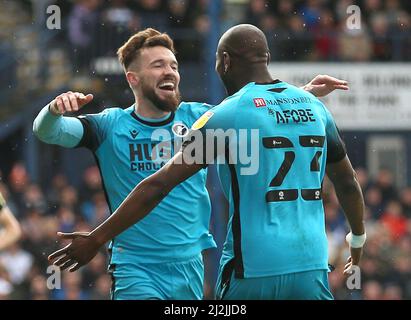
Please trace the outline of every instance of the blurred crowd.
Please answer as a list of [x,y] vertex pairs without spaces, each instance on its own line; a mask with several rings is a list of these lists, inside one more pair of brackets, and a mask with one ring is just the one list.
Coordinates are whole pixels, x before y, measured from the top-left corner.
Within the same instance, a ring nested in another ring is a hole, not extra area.
[[101,178],[97,167],[91,167],[84,172],[82,185],[77,189],[68,184],[66,176],[59,174],[55,175],[46,188],[32,182],[24,165],[18,163],[13,166],[8,177],[4,177],[0,181],[0,190],[5,197],[9,206],[21,224],[23,235],[21,240],[10,248],[0,253],[0,298],[19,299],[108,299],[111,286],[111,277],[106,273],[107,263],[107,253],[105,249],[95,257],[90,264],[79,272],[72,273],[66,272],[62,273],[61,281],[55,269],[49,268],[47,256],[56,249],[64,246],[65,241],[58,241],[56,231],[70,232],[75,230],[88,231],[106,218],[109,214],[104,193],[101,187]]
[[[269,1],[261,0],[244,1],[249,3],[244,21],[252,23],[260,27],[268,37],[273,60],[334,61],[395,61],[411,59],[411,2],[404,0],[364,0],[360,1],[346,0],[335,1],[315,0],[294,1],[282,0]],[[358,15],[354,16],[354,9],[349,9],[352,4],[359,5],[360,11]]]
[[324,200],[324,205],[326,216],[326,227],[329,243],[329,262],[337,268],[329,274],[330,286],[336,299],[394,300],[411,299],[411,187],[396,188],[394,182],[392,173],[386,169],[380,170],[377,176],[372,179],[368,176],[367,171],[357,167],[356,172],[363,191],[366,207],[365,215],[367,238],[361,263],[361,290],[347,290],[346,279],[343,275],[343,268],[349,253],[345,240],[345,236],[347,232],[347,224],[331,184],[326,180],[324,184],[325,195]]
[[[65,175],[61,174],[55,175],[46,188],[32,182],[23,164],[17,163],[13,167],[9,175],[1,179],[0,190],[7,199],[9,205],[22,225],[23,237],[17,244],[0,253],[0,298],[7,299],[109,299],[111,280],[106,271],[108,256],[106,250],[102,250],[90,264],[75,273],[63,272],[61,284],[50,278],[54,273],[48,266],[47,256],[56,249],[64,246],[65,240],[58,240],[56,232],[89,231],[109,215],[98,169],[94,165],[84,171],[82,185],[76,188],[69,184]],[[324,183],[324,204],[326,215],[326,229],[329,241],[329,263],[337,268],[329,274],[331,289],[336,299],[411,299],[411,187],[396,189],[392,175],[388,170],[381,170],[376,177],[370,178],[364,169],[358,168],[357,173],[366,200],[366,212],[367,240],[361,265],[361,290],[348,290],[342,270],[349,254],[345,239],[348,227],[332,187],[327,179]],[[211,287],[212,283],[206,283],[206,287]]]
[[[261,28],[267,35],[273,60],[345,61],[394,61],[411,59],[411,6],[409,1],[395,0],[364,0],[360,1],[346,0],[337,1],[315,0],[294,1],[288,0],[222,0],[221,14],[222,30],[239,23],[252,23]],[[175,38],[180,61],[190,60],[201,61],[203,53],[204,42],[202,36],[207,35],[211,24],[207,9],[210,1],[176,0],[114,0],[110,1],[94,0],[76,1],[70,11],[67,27],[67,36],[72,48],[76,48],[76,56],[81,63],[89,63],[93,55],[113,55],[122,42],[137,30],[147,27],[152,27],[168,31]],[[356,19],[354,28],[346,27],[354,25],[347,22],[354,11],[346,12],[351,4],[358,4],[362,10]],[[104,35],[105,46],[100,42]]]
[[75,48],[72,55],[76,68],[88,67],[95,57],[114,56],[117,50],[131,35],[140,30],[149,27],[168,32],[174,37],[180,60],[194,60],[198,61],[202,59],[200,51],[202,47],[201,36],[207,33],[210,27],[207,12],[208,1],[152,0],[139,0],[135,1],[121,0],[104,1],[100,0],[81,0],[73,3],[71,7],[67,8],[68,17],[66,21],[65,36],[71,48]]
[[[221,18],[223,30],[237,23],[252,23],[261,28],[267,35],[274,60],[347,61],[371,61],[409,60],[411,56],[411,7],[409,1],[393,0],[367,0],[359,1],[345,0],[337,1],[315,0],[294,1],[286,0],[225,0],[222,5]],[[70,12],[68,23],[68,38],[72,46],[91,59],[89,50],[96,47],[96,39],[100,40],[102,31],[106,39],[111,36],[121,41],[123,36],[127,37],[141,28],[152,27],[169,31],[176,39],[176,44],[181,60],[201,60],[202,43],[197,40],[210,31],[210,17],[206,14],[209,1],[175,0],[115,0],[109,1],[93,0],[76,1]],[[354,23],[358,24],[352,29],[346,27],[351,25],[348,21],[352,11],[347,12],[347,8],[354,3],[360,5],[361,11]],[[99,55],[113,53],[120,44],[114,40]]]
[[[125,84],[121,69],[116,62],[116,50],[135,32],[147,27],[152,27],[169,33],[175,41],[179,61],[184,77],[181,85],[186,85],[184,78],[191,79],[183,90],[191,100],[201,100],[204,96],[204,76],[207,71],[211,44],[209,36],[213,25],[210,9],[211,0],[61,0],[53,1],[5,0],[0,2],[0,120],[3,113],[10,112],[35,99],[43,96],[45,91],[59,90],[66,86],[82,89],[86,88],[117,97],[123,103],[122,96],[125,89]],[[342,0],[338,1],[318,0],[222,0],[215,13],[221,32],[238,23],[252,23],[261,28],[267,36],[273,61],[320,61],[354,62],[375,61],[411,61],[411,2],[406,0]],[[58,4],[61,14],[61,29],[46,29],[46,23],[52,16],[45,11],[50,4]],[[359,5],[360,10],[355,17],[353,11],[347,9],[353,4]],[[122,76],[113,82],[112,76]]]

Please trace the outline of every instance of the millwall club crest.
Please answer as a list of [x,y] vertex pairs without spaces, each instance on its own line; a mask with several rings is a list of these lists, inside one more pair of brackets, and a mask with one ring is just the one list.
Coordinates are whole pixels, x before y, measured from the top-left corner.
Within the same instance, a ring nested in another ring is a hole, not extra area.
[[172,131],[176,136],[180,137],[184,137],[188,134],[189,130],[187,126],[185,124],[181,123],[174,123],[172,127]]

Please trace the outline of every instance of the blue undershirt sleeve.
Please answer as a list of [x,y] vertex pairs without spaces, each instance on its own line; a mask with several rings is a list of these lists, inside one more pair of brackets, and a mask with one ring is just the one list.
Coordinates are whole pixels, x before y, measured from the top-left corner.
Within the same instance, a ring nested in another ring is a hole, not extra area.
[[82,122],[78,118],[53,115],[49,110],[49,104],[42,109],[33,122],[33,132],[40,140],[46,143],[59,145],[68,148],[72,148],[77,146],[83,138],[84,130]]

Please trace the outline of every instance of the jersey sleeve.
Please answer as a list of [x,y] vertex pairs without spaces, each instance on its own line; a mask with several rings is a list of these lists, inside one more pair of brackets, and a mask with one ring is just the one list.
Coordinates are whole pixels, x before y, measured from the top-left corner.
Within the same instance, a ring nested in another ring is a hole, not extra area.
[[194,157],[196,162],[201,161],[206,166],[210,163],[214,163],[215,158],[222,156],[227,149],[231,134],[234,134],[234,119],[232,111],[233,106],[222,104],[224,105],[219,105],[207,111],[194,122],[191,128],[190,133],[182,145],[183,152],[189,157]]
[[195,121],[205,113],[214,107],[213,105],[205,104],[207,103],[191,102],[182,102],[179,108],[184,109],[185,118],[189,127],[192,126]]
[[339,161],[343,159],[346,155],[346,148],[344,143],[340,135],[339,131],[331,114],[325,106],[324,108],[326,115],[326,127],[327,149],[327,163],[334,163]]
[[83,115],[78,117],[82,124],[84,129],[84,133],[82,139],[76,147],[85,147],[95,152],[109,134],[110,124],[112,122],[113,112],[110,112],[110,109],[107,109],[99,113]]
[[206,131],[207,129],[211,130],[215,130],[220,129],[226,130],[229,128],[234,128],[235,115],[236,113],[232,111],[237,107],[233,104],[238,104],[238,99],[234,99],[228,103],[224,102],[216,107],[210,109],[205,112],[193,123],[192,128],[193,130],[197,130]]
[[76,118],[57,115],[53,115],[49,110],[49,103],[38,114],[33,123],[33,133],[42,141],[49,144],[54,144],[62,146],[62,147],[71,148],[75,147],[81,140],[83,136],[83,127],[80,121]]

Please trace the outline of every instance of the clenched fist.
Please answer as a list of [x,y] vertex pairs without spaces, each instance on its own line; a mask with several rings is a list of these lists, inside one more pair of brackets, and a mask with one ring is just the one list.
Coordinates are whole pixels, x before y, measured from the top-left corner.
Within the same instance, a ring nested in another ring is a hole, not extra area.
[[59,115],[63,115],[67,112],[75,112],[91,101],[92,101],[94,95],[90,94],[84,95],[83,93],[75,92],[68,91],[68,92],[63,93],[56,97],[50,104],[49,110],[52,114]]

